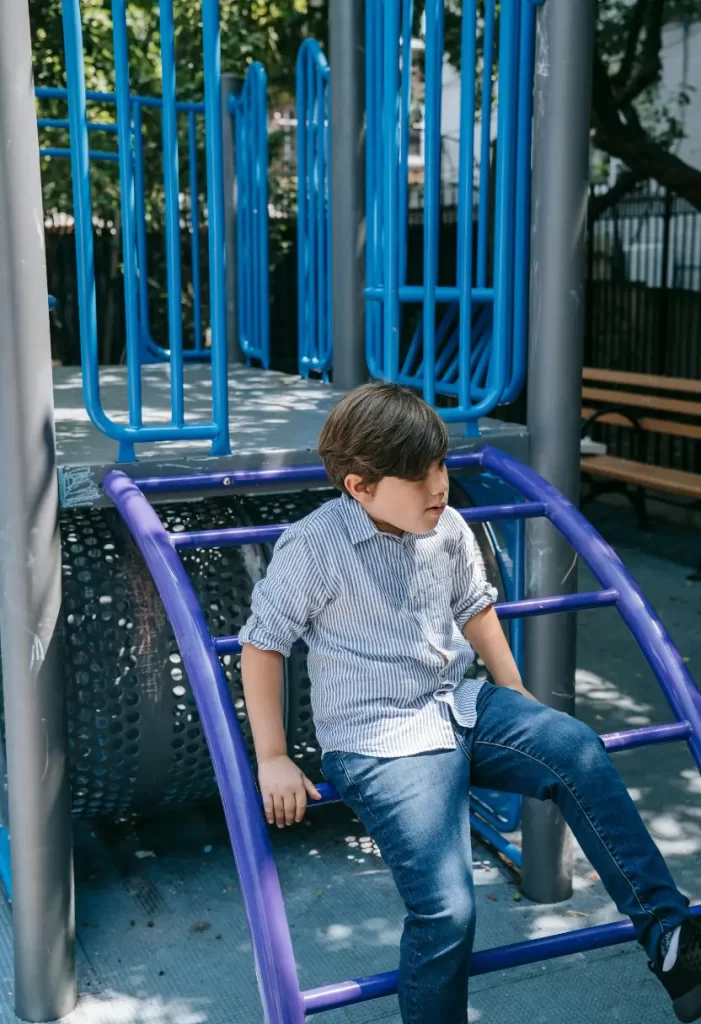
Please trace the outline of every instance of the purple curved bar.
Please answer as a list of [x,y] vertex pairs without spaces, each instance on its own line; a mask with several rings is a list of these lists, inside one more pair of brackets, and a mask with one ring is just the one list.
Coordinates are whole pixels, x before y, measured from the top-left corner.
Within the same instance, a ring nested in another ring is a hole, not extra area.
[[[120,471],[106,476],[103,488],[121,514],[148,565],[174,631],[191,683],[216,773],[237,866],[252,941],[265,1024],[302,1024],[306,1015],[396,992],[397,974],[392,972],[300,992],[289,932],[278,877],[245,746],[218,655],[238,648],[235,636],[214,639],[176,549],[218,543],[259,543],[281,527],[248,528],[207,534],[172,535],[167,532],[139,486]],[[522,517],[544,514],[581,555],[605,588],[600,592],[517,602],[500,607],[502,618],[616,604],[657,677],[679,721],[601,737],[610,751],[686,738],[701,772],[701,696],[659,619],[615,553],[572,504],[542,478],[507,455],[487,446],[475,453],[448,457],[449,468],[482,468],[500,477],[528,499],[520,508]],[[613,924],[482,951],[473,957],[473,975],[627,941],[634,937],[631,922]],[[193,476],[185,489],[279,480],[305,482],[324,478],[317,466],[295,468],[292,477],[287,470]],[[140,484],[151,492],[170,491],[182,478],[152,478]],[[332,786],[322,783],[323,803],[340,799]],[[501,509],[502,518],[518,516],[518,505]],[[494,509],[469,510],[475,518]]]
[[240,881],[250,930],[260,994],[267,1024],[304,1024],[304,1013],[288,926],[275,863],[249,764],[248,757],[222,669],[200,605],[182,563],[160,519],[138,486],[121,471],[113,471],[104,478],[103,489],[116,506],[147,563],[171,623],[192,687],[215,770]]
[[701,772],[701,696],[687,668],[659,618],[617,555],[573,504],[543,478],[513,458],[487,445],[478,452],[483,469],[493,473],[518,490],[527,500],[546,502],[549,519],[584,560],[604,588],[618,591],[617,607],[655,674],[677,719],[688,721],[693,729],[688,743],[697,766]]
[[[292,523],[283,523],[269,526],[237,527],[195,531],[183,531],[171,534],[173,545],[178,549],[202,549],[225,546],[239,546],[252,543],[262,544],[276,541]],[[534,518],[547,515],[546,506],[542,503],[519,503],[510,505],[469,507],[457,509],[466,522],[486,522]]]

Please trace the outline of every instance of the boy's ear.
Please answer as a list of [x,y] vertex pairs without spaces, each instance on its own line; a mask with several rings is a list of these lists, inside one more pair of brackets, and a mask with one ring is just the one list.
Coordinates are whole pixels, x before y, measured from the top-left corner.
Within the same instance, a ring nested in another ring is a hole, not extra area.
[[357,474],[348,474],[344,481],[346,489],[350,496],[359,501],[361,504],[367,502],[374,495],[375,486],[366,484],[361,476]]

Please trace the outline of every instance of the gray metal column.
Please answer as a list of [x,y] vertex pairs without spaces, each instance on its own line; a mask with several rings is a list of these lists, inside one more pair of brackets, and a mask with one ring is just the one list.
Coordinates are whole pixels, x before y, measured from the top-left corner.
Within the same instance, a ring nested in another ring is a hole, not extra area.
[[[576,503],[579,489],[579,447],[584,299],[585,247],[589,170],[589,139],[594,0],[547,0],[538,12],[536,39],[531,252],[531,300],[529,334],[528,413],[532,467]],[[570,897],[572,870],[569,835],[554,804],[525,801],[523,825],[523,888],[530,898],[549,903]],[[576,650],[575,617],[551,616],[527,620],[525,635],[526,684],[542,702],[570,714],[575,710],[574,681]],[[577,574],[572,550],[545,521],[537,520],[526,523],[527,593],[531,596],[570,593],[577,588]]]
[[236,253],[236,189],[235,148],[233,120],[227,108],[227,100],[229,95],[238,93],[241,85],[240,76],[230,73],[222,73],[221,79],[222,99],[222,125],[224,204],[226,271],[226,321],[228,360],[234,363],[243,362],[242,354],[238,344]]
[[58,640],[61,597],[61,568],[54,444],[53,401],[42,200],[27,2],[0,0],[0,355],[0,616],[10,820],[16,1013],[31,1022],[53,1020],[69,1013],[75,1004],[74,927],[71,820],[68,777],[65,699]]
[[333,381],[335,389],[349,390],[367,379],[365,348],[365,302],[363,294],[365,275],[365,83],[364,0],[329,0],[330,74],[332,319]]

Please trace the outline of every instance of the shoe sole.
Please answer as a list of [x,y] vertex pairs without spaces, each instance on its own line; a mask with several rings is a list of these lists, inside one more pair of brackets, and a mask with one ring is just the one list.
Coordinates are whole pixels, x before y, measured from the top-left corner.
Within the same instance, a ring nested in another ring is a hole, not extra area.
[[696,1021],[701,1020],[701,984],[673,1001],[673,1006],[678,1020],[685,1024],[692,1024]]

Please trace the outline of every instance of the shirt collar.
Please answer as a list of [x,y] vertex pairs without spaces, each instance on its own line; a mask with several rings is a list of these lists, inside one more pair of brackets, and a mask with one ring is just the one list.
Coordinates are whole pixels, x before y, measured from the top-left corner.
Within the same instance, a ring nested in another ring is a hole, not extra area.
[[356,545],[369,539],[379,532],[374,522],[357,501],[345,493],[341,498],[341,507],[352,545]]

